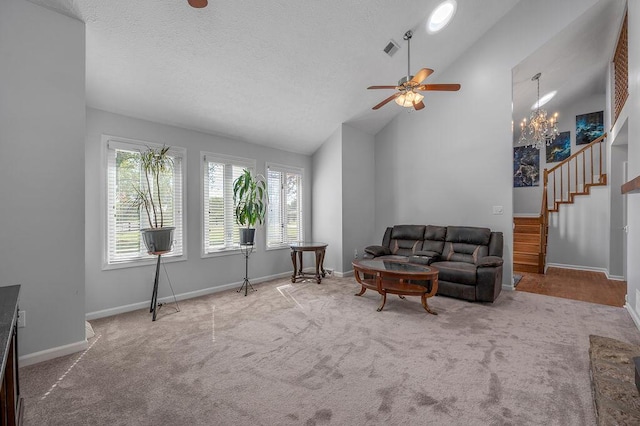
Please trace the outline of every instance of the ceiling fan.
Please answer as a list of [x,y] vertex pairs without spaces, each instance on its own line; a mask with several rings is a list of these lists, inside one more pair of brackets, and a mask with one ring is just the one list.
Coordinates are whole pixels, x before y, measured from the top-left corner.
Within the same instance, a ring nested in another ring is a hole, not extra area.
[[410,41],[414,33],[410,30],[405,33],[404,38],[408,43],[408,60],[407,75],[399,80],[397,86],[371,86],[366,89],[396,89],[398,91],[375,106],[371,109],[376,110],[393,100],[399,105],[405,107],[412,107],[416,110],[420,110],[424,108],[423,100],[424,96],[417,92],[424,91],[457,91],[461,88],[460,84],[422,84],[425,79],[435,71],[428,68],[423,68],[414,76],[410,74]]

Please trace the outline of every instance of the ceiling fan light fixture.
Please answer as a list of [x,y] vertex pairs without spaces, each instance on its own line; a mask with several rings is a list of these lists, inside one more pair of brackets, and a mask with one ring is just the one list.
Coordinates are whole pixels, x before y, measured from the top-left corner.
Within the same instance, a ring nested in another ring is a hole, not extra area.
[[437,33],[447,26],[455,14],[457,8],[457,4],[455,0],[446,0],[438,5],[431,13],[427,21],[426,28],[428,33],[431,34]]
[[411,91],[407,91],[396,98],[395,101],[398,105],[406,108],[410,108],[419,103],[424,99],[423,95],[419,93]]

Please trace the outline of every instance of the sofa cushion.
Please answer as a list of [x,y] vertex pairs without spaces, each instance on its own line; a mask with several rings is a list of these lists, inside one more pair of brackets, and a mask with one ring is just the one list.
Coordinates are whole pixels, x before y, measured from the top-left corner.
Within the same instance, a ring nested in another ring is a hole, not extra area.
[[464,243],[474,245],[484,245],[488,247],[491,236],[491,231],[489,228],[469,227],[450,226],[447,228],[446,239],[447,242],[456,243]]
[[391,234],[390,249],[392,254],[409,257],[422,248],[422,240],[424,236],[425,226],[423,225],[397,225],[392,228]]
[[425,226],[423,225],[397,225],[392,228],[391,234],[391,239],[412,240],[424,240]]
[[421,250],[424,251],[430,251],[437,252],[437,254],[441,254],[443,250],[446,236],[447,228],[445,227],[428,225],[425,230],[424,241]]
[[469,285],[476,285],[476,266],[473,264],[465,262],[450,261],[432,262],[432,266],[436,267],[439,271],[438,278],[439,280]]
[[475,264],[479,259],[488,255],[488,246],[491,236],[491,232],[489,228],[451,226],[447,228],[446,242],[442,254],[442,260],[462,262]]

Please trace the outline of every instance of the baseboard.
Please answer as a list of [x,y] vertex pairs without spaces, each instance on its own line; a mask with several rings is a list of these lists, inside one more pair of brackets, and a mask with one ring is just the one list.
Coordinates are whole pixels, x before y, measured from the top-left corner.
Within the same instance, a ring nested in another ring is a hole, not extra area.
[[626,304],[624,306],[629,313],[637,328],[640,330],[640,317],[631,307],[628,303],[624,303]]
[[514,286],[509,284],[504,284],[503,282],[502,286],[502,290],[514,291],[515,289],[515,287]]
[[[86,320],[92,320],[124,313],[146,308],[150,306],[150,300],[116,307],[87,313],[85,316]],[[184,293],[176,294],[176,300],[184,300],[207,295],[239,287],[242,285],[243,281],[239,281],[222,285]],[[289,277],[291,272],[282,273],[258,278],[252,278],[251,282],[255,284],[275,279]],[[165,303],[173,302],[173,296],[165,296],[167,297],[158,298],[158,302]]]
[[611,275],[607,275],[607,276],[609,280],[620,281],[626,281],[624,277],[623,276]]
[[48,349],[42,351],[36,352],[19,357],[20,367],[24,367],[56,358],[68,355],[88,349],[88,342],[86,339],[75,343]]
[[561,264],[557,263],[547,263],[545,267],[545,274],[548,267],[555,267],[563,269],[580,270],[584,271],[588,271],[599,272],[604,273],[607,279],[624,281],[624,277],[614,276],[616,275],[610,275],[607,268],[594,267],[574,265]]
[[350,270],[346,272],[342,272],[334,271],[333,274],[337,277],[341,277],[341,278],[354,276],[353,270]]

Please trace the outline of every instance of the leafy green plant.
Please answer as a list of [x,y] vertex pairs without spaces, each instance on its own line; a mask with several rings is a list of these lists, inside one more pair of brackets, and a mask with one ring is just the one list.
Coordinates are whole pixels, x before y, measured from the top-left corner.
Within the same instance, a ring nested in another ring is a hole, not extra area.
[[233,188],[233,197],[235,209],[235,218],[237,223],[248,228],[254,227],[256,223],[263,224],[266,213],[266,201],[267,197],[266,182],[264,176],[260,175],[252,176],[250,170],[244,169],[242,174],[234,181]]
[[140,159],[141,168],[144,173],[144,180],[142,185],[138,187],[134,187],[136,194],[136,198],[133,202],[134,205],[144,208],[151,228],[160,228],[164,226],[164,212],[161,194],[161,187],[163,182],[162,175],[165,173],[173,170],[173,160],[168,154],[170,147],[164,146],[156,149],[148,147],[146,151],[141,152]]

